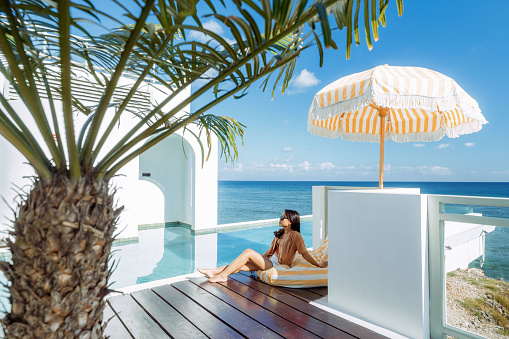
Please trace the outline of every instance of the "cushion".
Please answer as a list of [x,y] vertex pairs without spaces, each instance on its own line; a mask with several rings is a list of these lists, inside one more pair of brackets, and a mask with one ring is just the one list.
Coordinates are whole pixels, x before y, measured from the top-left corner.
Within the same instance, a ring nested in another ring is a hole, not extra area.
[[[301,255],[297,253],[294,258],[291,265],[281,265],[275,266],[265,271],[258,270],[256,273],[259,278],[264,282],[271,285],[278,286],[296,288],[305,288],[312,287],[327,286],[328,282],[328,268],[322,268],[314,266],[305,259]],[[324,262],[328,260],[328,238],[326,238],[324,243],[316,249],[308,252],[320,265]]]

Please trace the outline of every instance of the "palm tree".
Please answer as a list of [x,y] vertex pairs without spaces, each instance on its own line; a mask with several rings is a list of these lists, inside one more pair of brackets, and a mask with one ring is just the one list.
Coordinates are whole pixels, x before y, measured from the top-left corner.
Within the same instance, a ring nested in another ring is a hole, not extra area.
[[[283,90],[288,86],[300,52],[317,45],[322,63],[324,46],[336,48],[328,18],[331,12],[339,29],[347,27],[347,57],[353,36],[359,44],[358,13],[363,6],[367,46],[371,47],[371,31],[376,40],[379,22],[384,25],[388,0],[370,1],[339,0],[299,1],[273,1],[231,0],[230,15],[223,15],[207,0],[200,4],[194,0],[134,0],[130,3],[111,1],[116,5],[115,18],[121,10],[129,23],[121,22],[95,7],[90,0],[75,1],[1,0],[0,23],[1,72],[16,92],[19,100],[10,100],[0,93],[0,134],[24,155],[36,173],[32,186],[17,209],[11,235],[7,240],[13,263],[3,262],[0,267],[8,280],[12,308],[3,320],[8,338],[29,337],[102,338],[105,325],[102,315],[108,290],[108,262],[116,221],[122,208],[116,208],[110,179],[128,162],[173,133],[194,124],[206,135],[217,135],[226,158],[235,159],[237,155],[236,138],[243,135],[242,125],[230,118],[204,114],[210,109],[229,97],[241,98],[249,86],[258,80],[266,87],[273,72],[278,71],[272,89],[281,81]],[[127,108],[141,87],[154,82],[167,86],[169,96],[146,111],[132,111]],[[104,148],[116,123],[125,114],[135,114],[139,122],[110,149]],[[103,92],[93,105],[77,96],[74,78],[81,76]],[[234,38],[233,45],[201,23],[199,12],[225,26]],[[133,80],[128,92],[119,100],[112,99],[123,75]],[[194,111],[182,113],[182,109],[199,98],[211,93],[216,97]],[[76,110],[90,117],[79,132],[72,117]],[[21,104],[35,122],[37,131],[28,128],[18,108]],[[115,22],[114,27],[101,34],[90,33],[101,28],[100,19]],[[208,37],[208,42],[192,40],[193,33]],[[188,97],[180,95],[192,85],[197,87]],[[45,143],[36,140],[39,132]],[[398,10],[402,13],[402,3],[398,0]],[[113,111],[111,120],[105,113]]]

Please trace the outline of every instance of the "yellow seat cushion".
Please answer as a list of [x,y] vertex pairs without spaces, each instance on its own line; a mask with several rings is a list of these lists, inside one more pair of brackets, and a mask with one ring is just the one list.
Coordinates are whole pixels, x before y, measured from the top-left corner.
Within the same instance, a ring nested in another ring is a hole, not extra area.
[[[290,266],[286,265],[281,265],[275,266],[265,271],[260,270],[256,272],[257,276],[266,283],[270,285],[297,288],[305,288],[312,287],[327,286],[328,282],[328,268],[322,268],[314,266],[305,259],[301,255],[297,253]],[[328,261],[328,238],[326,238],[324,243],[315,250],[309,251],[309,254],[321,265],[323,262]]]

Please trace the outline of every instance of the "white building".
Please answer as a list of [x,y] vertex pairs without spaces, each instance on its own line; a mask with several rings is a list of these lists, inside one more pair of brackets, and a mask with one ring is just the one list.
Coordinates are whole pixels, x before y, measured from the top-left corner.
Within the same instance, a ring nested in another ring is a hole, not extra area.
[[[212,149],[209,159],[202,165],[201,146],[192,134],[178,131],[133,160],[123,168],[113,180],[113,184],[119,189],[115,196],[119,204],[125,207],[118,225],[119,239],[137,240],[138,225],[162,226],[169,223],[180,223],[195,229],[213,228],[217,226],[217,137],[212,139]],[[26,191],[29,189],[30,179],[35,173],[24,157],[0,135],[0,194],[5,200],[0,200],[0,231],[6,231],[12,223],[13,216],[12,209],[16,209],[16,186]],[[163,101],[169,91],[162,85],[148,83],[143,85],[128,108],[132,111],[145,110]],[[0,89],[16,110],[29,129],[36,131],[35,123],[9,82],[0,76]],[[113,131],[110,139],[100,152],[99,159],[133,126],[140,120],[133,115],[125,112]],[[102,92],[83,79],[75,78],[73,82],[74,94],[87,103],[97,103]],[[119,100],[127,94],[134,80],[125,76],[120,83],[122,87],[114,93],[113,101]],[[76,135],[78,135],[87,118],[83,113],[76,113],[75,117]],[[190,89],[182,93],[164,108],[168,108],[190,95]],[[108,121],[113,116],[115,108],[111,107],[108,111],[104,121]],[[35,134],[36,139],[45,147],[42,136]],[[47,100],[43,98],[46,112],[50,112]],[[56,101],[56,109],[61,111],[61,102]],[[183,111],[190,112],[190,104]],[[203,145],[208,144],[203,137]],[[63,126],[63,117],[59,125]]]

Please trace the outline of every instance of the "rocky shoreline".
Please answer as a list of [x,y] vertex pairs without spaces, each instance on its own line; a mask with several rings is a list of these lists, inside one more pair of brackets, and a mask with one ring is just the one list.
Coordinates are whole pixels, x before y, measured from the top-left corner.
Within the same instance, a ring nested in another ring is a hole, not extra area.
[[481,269],[470,268],[470,269],[453,271],[447,274],[446,283],[447,305],[447,324],[488,338],[509,338],[509,283],[499,279],[499,280],[486,277]]

